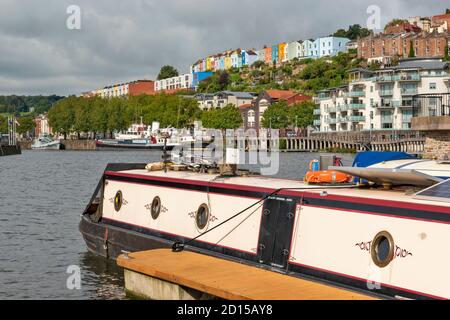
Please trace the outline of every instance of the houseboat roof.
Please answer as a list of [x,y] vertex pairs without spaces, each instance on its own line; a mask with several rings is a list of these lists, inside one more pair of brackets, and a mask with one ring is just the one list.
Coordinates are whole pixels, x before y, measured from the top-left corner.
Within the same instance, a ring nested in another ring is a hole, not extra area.
[[313,194],[317,197],[323,197],[327,199],[346,201],[346,198],[352,198],[351,201],[360,201],[364,203],[368,201],[385,205],[395,205],[399,202],[412,208],[417,205],[430,205],[444,207],[443,210],[450,213],[450,202],[441,202],[415,198],[414,196],[417,191],[411,192],[412,188],[399,187],[391,190],[387,190],[380,188],[361,188],[354,185],[347,185],[325,186],[307,184],[302,181],[300,176],[298,180],[273,178],[265,176],[248,176],[226,177],[218,175],[205,174],[188,171],[154,171],[150,172],[144,169],[133,170],[114,172],[106,172],[107,175],[118,176],[123,176],[147,180],[161,180],[169,182],[190,184],[198,186],[207,186],[213,189],[216,187],[221,188],[242,190],[244,192],[252,192],[269,193],[281,188],[286,189],[279,192],[278,195],[285,195],[302,196],[303,193]]

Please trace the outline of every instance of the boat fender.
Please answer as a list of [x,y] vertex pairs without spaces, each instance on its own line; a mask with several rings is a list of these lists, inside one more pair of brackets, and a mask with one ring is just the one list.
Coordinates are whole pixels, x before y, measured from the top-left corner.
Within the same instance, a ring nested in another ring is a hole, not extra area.
[[320,161],[315,159],[313,160],[309,163],[309,167],[310,171],[315,172],[320,170]]

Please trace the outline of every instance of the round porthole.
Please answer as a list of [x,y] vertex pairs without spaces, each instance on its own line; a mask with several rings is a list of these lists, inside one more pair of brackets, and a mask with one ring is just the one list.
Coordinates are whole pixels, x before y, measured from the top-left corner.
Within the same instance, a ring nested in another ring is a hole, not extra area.
[[374,238],[372,242],[371,249],[371,256],[373,261],[378,267],[383,268],[387,266],[393,260],[394,256],[395,247],[393,238],[390,233],[386,231],[382,231],[377,234]]
[[157,195],[153,200],[151,206],[151,215],[154,220],[156,220],[159,216],[161,209],[161,201],[159,197]]
[[121,209],[123,201],[123,196],[121,191],[119,189],[116,194],[114,200],[114,208],[117,213],[120,209]]
[[195,219],[197,228],[200,230],[203,230],[208,225],[209,219],[209,215],[210,215],[208,206],[205,204],[201,204],[196,213]]

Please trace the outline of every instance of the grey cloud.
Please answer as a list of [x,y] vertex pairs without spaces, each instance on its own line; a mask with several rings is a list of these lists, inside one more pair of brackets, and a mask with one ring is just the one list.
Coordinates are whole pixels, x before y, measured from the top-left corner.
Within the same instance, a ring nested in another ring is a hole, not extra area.
[[[418,0],[377,1],[355,0],[330,1],[322,0],[305,1],[293,0],[231,0],[227,1],[211,0],[131,0],[127,1],[109,0],[47,0],[43,1],[23,0],[0,0],[0,94],[75,94],[109,84],[141,78],[154,79],[163,64],[172,64],[181,72],[187,72],[190,64],[205,55],[232,48],[258,48],[278,42],[323,36],[354,23],[365,24],[367,18],[366,9],[371,3],[381,7],[382,24],[395,17],[438,14],[445,10],[445,4],[439,0],[428,1]],[[66,26],[66,8],[72,4],[80,5],[82,12],[82,30],[68,30]]]

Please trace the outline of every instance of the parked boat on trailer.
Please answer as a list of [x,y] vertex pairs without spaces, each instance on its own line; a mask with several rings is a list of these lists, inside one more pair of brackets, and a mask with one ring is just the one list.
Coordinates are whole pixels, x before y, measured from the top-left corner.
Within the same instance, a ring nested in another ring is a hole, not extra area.
[[[386,168],[374,175],[371,168],[357,168],[362,179],[369,179],[367,184],[343,184],[311,185],[303,182],[301,176],[296,180],[274,179],[232,169],[218,173],[210,163],[207,170],[188,171],[189,166],[172,168],[168,162],[157,167],[144,164],[111,164],[106,168],[90,203],[82,216],[80,228],[89,250],[104,257],[115,258],[124,250],[131,252],[171,246],[176,251],[186,249],[247,263],[297,277],[307,277],[386,298],[450,299],[450,249],[445,244],[450,238],[450,182],[442,183],[442,178],[413,170],[397,175],[398,169]],[[345,172],[346,167],[331,168]]]

